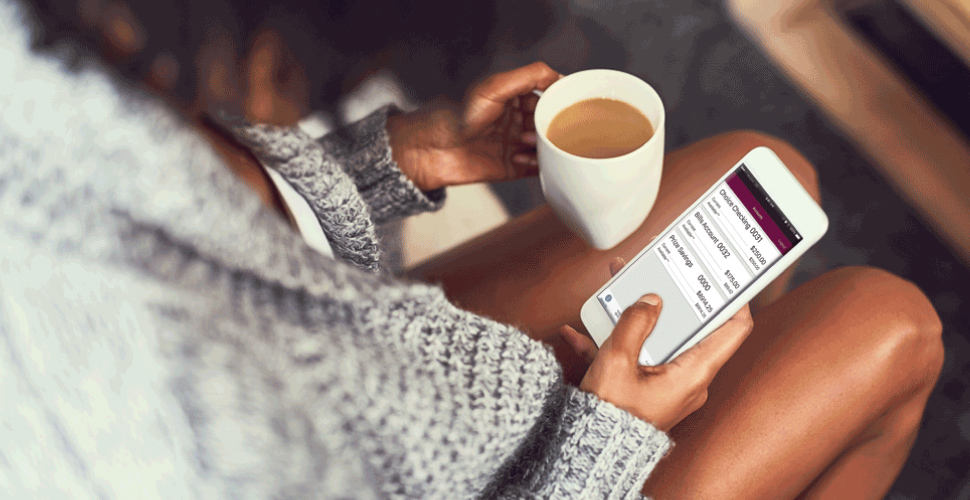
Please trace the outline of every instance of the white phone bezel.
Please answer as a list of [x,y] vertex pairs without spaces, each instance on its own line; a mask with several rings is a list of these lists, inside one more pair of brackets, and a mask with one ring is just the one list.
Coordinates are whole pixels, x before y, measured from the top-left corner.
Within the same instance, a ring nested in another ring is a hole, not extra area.
[[[698,202],[713,193],[716,187],[726,180],[741,164],[745,165],[782,212],[802,236],[802,241],[772,265],[747,288],[726,304],[723,310],[713,317],[709,323],[691,338],[668,359],[672,359],[700,341],[729,319],[742,307],[752,299],[822,237],[827,230],[828,220],[825,213],[773,151],[766,147],[760,147],[752,150],[733,166],[685,211],[681,214],[627,264],[630,265],[653,248],[660,236],[667,234],[682,217],[696,206]],[[580,311],[583,323],[598,346],[609,337],[614,325],[596,297],[622,275],[622,273],[609,280],[586,301]],[[641,350],[640,364],[652,365],[656,363],[646,350]]]

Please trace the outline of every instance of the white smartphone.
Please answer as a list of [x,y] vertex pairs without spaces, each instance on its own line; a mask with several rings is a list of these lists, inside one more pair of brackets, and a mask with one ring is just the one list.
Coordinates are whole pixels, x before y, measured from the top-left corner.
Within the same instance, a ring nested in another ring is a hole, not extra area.
[[605,341],[624,310],[645,294],[656,293],[663,299],[663,308],[654,329],[641,348],[639,363],[645,365],[662,364],[672,359],[717,329],[821,238],[827,230],[828,220],[823,211],[772,150],[761,146],[748,153],[683,214],[586,301],[581,310],[582,321],[598,346]]

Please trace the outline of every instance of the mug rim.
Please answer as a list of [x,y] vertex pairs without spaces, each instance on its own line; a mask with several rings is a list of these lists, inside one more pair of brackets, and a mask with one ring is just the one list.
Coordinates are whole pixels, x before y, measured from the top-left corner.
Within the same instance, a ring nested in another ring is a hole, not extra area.
[[[622,160],[641,151],[651,145],[657,139],[658,133],[665,124],[666,114],[664,103],[654,88],[648,83],[639,77],[627,72],[603,68],[601,69],[588,69],[572,73],[561,78],[549,86],[543,93],[538,102],[533,116],[538,113],[544,97],[564,81],[582,76],[586,76],[590,73],[607,73],[613,76],[633,80],[635,84],[639,85],[645,88],[652,99],[656,100],[661,111],[659,123],[654,126],[654,133],[644,144],[634,150],[619,156],[607,158],[591,158],[572,154],[560,148],[547,138],[545,130],[541,131],[536,126],[536,134],[538,139],[554,150],[568,157],[586,161],[606,163]],[[580,100],[566,106],[567,108]],[[644,112],[637,107],[637,111]]]

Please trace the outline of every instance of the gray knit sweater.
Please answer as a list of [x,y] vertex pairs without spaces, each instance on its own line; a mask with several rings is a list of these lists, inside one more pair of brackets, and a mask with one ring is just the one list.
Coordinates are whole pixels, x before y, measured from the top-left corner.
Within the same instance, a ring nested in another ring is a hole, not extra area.
[[59,61],[31,53],[19,6],[0,1],[0,498],[138,499],[243,498],[636,498],[646,477],[671,444],[664,433],[595,397],[564,385],[560,369],[550,351],[515,329],[453,307],[437,287],[400,281],[380,271],[374,222],[434,207],[436,202],[411,185],[392,162],[381,113],[352,126],[348,134],[314,142],[294,129],[242,128],[238,133],[309,200],[333,246],[336,259],[326,258],[306,246],[292,229],[231,174],[205,142],[161,104],[120,85],[93,63],[72,74]]

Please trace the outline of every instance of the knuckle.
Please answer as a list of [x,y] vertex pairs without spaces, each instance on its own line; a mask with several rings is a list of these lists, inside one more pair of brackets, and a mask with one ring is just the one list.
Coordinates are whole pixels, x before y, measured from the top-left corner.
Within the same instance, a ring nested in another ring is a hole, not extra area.
[[709,397],[709,390],[705,389],[699,392],[698,392],[695,398],[695,403],[697,408],[702,407],[708,401]]
[[596,357],[602,358],[603,362],[609,365],[613,365],[617,363],[621,362],[627,358],[619,349],[613,348],[608,349],[601,349],[597,352],[595,352]]
[[753,318],[749,315],[743,317],[740,322],[742,330],[746,334],[752,331],[754,326],[754,322]]
[[535,70],[544,71],[542,72],[548,71],[552,71],[551,67],[543,61],[537,61],[530,64],[530,68]]
[[476,90],[483,93],[486,89],[490,89],[496,85],[500,80],[503,77],[499,75],[492,75],[487,77],[483,80],[477,86]]
[[692,402],[689,409],[691,414],[697,411],[703,407],[706,402],[706,399],[703,399],[699,398],[692,401]]
[[703,365],[694,370],[694,378],[692,381],[692,386],[695,391],[706,391],[711,379],[713,378],[713,369],[707,365]]
[[684,405],[688,410],[692,412],[705,404],[708,398],[708,392],[706,388],[698,388],[694,387],[687,391],[683,396]]
[[746,304],[746,306],[739,310],[732,319],[732,322],[740,328],[750,331],[754,325],[754,321],[749,308]]

